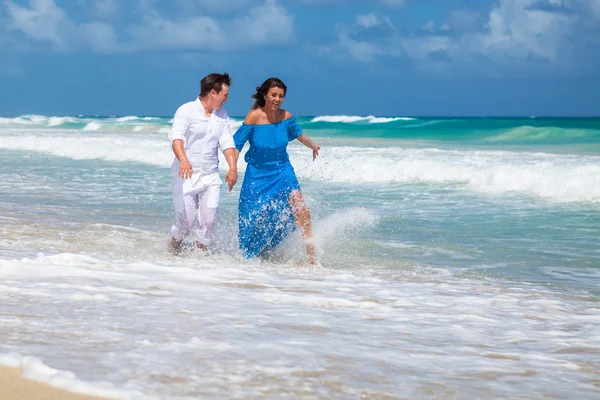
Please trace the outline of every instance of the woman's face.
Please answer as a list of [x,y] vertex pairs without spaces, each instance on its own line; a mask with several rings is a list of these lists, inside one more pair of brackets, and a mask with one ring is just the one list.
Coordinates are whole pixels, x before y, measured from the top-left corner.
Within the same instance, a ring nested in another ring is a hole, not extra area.
[[265,106],[270,109],[277,111],[281,106],[284,100],[285,95],[284,94],[284,89],[276,87],[271,87],[265,97]]

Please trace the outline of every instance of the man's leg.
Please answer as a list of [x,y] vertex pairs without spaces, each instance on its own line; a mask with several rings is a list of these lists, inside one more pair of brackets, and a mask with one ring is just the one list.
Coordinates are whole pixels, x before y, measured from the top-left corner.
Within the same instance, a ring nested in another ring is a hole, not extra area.
[[219,206],[221,185],[210,185],[200,194],[199,203],[198,219],[199,225],[196,233],[197,237],[197,246],[203,250],[207,250],[213,238],[213,231]]
[[173,179],[173,190],[172,195],[175,212],[175,222],[171,228],[171,234],[172,238],[170,244],[170,250],[174,253],[178,253],[183,240],[192,230],[198,210],[198,196],[195,194],[183,194],[182,180],[177,177]]

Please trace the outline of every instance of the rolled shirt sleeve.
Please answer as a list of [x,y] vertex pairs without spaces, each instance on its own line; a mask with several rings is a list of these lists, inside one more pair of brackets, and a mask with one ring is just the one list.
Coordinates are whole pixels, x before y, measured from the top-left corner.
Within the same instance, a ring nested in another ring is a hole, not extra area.
[[226,113],[223,117],[225,119],[225,123],[223,124],[223,128],[220,134],[219,139],[219,145],[222,152],[230,148],[235,148],[235,144],[233,138],[230,119]]
[[177,110],[173,119],[172,127],[169,133],[169,138],[171,143],[175,140],[182,140],[185,149],[187,142],[187,132],[189,128],[190,124],[190,118],[188,110],[185,106],[181,106]]

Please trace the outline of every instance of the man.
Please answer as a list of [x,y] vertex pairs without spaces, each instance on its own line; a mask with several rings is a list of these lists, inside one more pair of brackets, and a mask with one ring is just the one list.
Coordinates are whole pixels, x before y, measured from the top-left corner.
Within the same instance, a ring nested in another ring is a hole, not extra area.
[[188,102],[179,107],[175,114],[169,136],[175,157],[171,168],[172,178],[172,194],[175,211],[175,222],[171,229],[170,249],[175,255],[180,251],[183,239],[191,232],[197,219],[198,225],[195,245],[202,250],[207,250],[212,240],[212,233],[219,204],[222,181],[219,175],[218,147],[223,153],[230,168],[225,178],[230,192],[237,181],[236,154],[228,114],[222,106],[227,101],[231,80],[228,74],[211,73],[200,81],[200,96],[194,101]]

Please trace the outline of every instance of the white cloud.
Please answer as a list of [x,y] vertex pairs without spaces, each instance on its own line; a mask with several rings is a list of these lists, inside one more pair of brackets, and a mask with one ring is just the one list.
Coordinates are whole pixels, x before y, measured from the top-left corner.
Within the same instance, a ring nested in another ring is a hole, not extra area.
[[476,24],[482,17],[481,13],[474,10],[464,9],[457,10],[450,11],[447,24],[448,28],[457,31],[465,31],[472,30],[477,28]]
[[435,23],[433,20],[429,20],[420,28],[422,29],[429,32],[433,32],[435,28]]
[[[42,46],[49,43],[56,48],[66,50],[84,47],[100,52],[126,52],[167,49],[186,50],[205,50],[226,51],[247,46],[290,42],[294,37],[294,21],[288,11],[274,0],[262,0],[259,4],[231,17],[225,15],[220,19],[189,12],[179,17],[168,16],[156,9],[156,0],[137,0],[135,15],[136,21],[123,26],[118,30],[107,20],[100,21],[96,18],[118,13],[118,3],[113,0],[97,0],[92,3],[88,1],[79,4],[96,11],[91,13],[97,20],[82,22],[74,22],[64,9],[60,8],[53,0],[29,0],[29,6],[19,5],[12,1],[6,1],[9,33],[19,32],[32,42]],[[209,7],[218,7],[217,0],[188,0]],[[241,3],[249,0],[232,0]]]
[[459,68],[470,64],[486,62],[491,66],[508,64],[551,65],[558,69],[575,66],[584,44],[598,44],[600,37],[600,25],[589,20],[596,15],[592,10],[600,11],[600,0],[498,0],[486,14],[469,10],[458,10],[450,13],[448,21],[439,25],[437,33],[433,21],[426,23],[422,28],[421,34],[409,35],[399,35],[395,32],[390,32],[372,41],[361,41],[360,32],[350,37],[346,31],[338,31],[337,49],[331,46],[324,47],[331,52],[337,51],[361,61],[369,61],[379,56],[397,57],[404,56],[426,69],[435,69],[432,65],[454,66]]
[[405,4],[405,0],[381,0],[381,2],[385,5],[392,7],[399,7],[404,5]]
[[[306,5],[315,6],[343,5],[347,3],[351,3],[353,0],[297,0],[295,1]],[[377,0],[379,1],[371,0],[366,0],[365,3],[368,3],[369,7],[377,3],[378,3],[384,6],[395,8],[405,5],[407,0]]]
[[414,59],[421,60],[427,60],[432,53],[447,50],[451,45],[451,41],[448,37],[431,35],[433,36],[417,37],[404,37],[398,38],[398,45],[404,49],[405,54]]
[[592,14],[596,19],[600,20],[600,0],[590,0],[589,3],[589,8]]
[[30,0],[31,8],[24,7],[11,1],[7,1],[6,4],[10,20],[8,27],[9,30],[18,31],[27,36],[33,39],[47,41],[56,46],[61,47],[66,45],[64,38],[60,31],[66,28],[70,23],[65,12],[61,8],[57,7],[53,0]]
[[248,15],[237,19],[230,25],[228,31],[233,32],[230,44],[235,44],[284,43],[293,40],[294,35],[293,30],[294,22],[292,16],[288,13],[286,9],[273,0],[268,0],[263,4],[255,7],[251,9]]
[[143,21],[130,28],[133,47],[145,49],[167,48],[229,50],[243,46],[264,44],[283,43],[293,40],[293,19],[283,7],[273,0],[266,0],[265,2],[249,10],[248,15],[236,18],[222,23],[211,17],[198,17],[182,20],[173,20],[163,17],[151,8],[147,8]]
[[256,0],[171,0],[176,5],[183,10],[190,13],[196,13],[200,11],[207,11],[213,14],[227,13],[251,6],[260,2]]
[[94,4],[94,8],[96,12],[99,16],[105,17],[109,17],[114,16],[117,14],[119,6],[117,0],[96,0],[92,3]]
[[398,30],[398,28],[394,25],[389,17],[390,16],[383,16],[382,19],[386,24],[389,27],[394,30]]
[[357,24],[365,28],[369,28],[380,24],[380,22],[379,18],[375,15],[371,13],[364,15],[357,14],[356,19]]
[[[489,13],[486,32],[465,35],[458,44],[485,55],[492,59],[496,58],[500,55],[517,58],[523,58],[532,57],[544,59],[554,63],[559,62],[559,53],[567,51],[573,37],[579,16],[530,8],[538,2],[534,0],[503,0]],[[550,3],[556,3],[557,0],[546,0]]]
[[116,32],[111,24],[100,22],[94,22],[90,23],[80,24],[79,29],[81,33],[81,39],[84,45],[89,46],[92,50],[103,53],[107,53],[117,51],[119,47]]
[[342,4],[346,1],[344,0],[296,0],[296,2],[307,5],[316,6],[324,6],[334,4]]
[[342,54],[346,54],[353,58],[364,62],[368,62],[379,56],[401,56],[403,51],[400,47],[396,45],[398,37],[394,35],[376,42],[363,41],[351,38],[347,30],[343,28],[338,28],[338,43],[334,45],[322,45],[317,47],[318,51],[323,54],[336,57]]
[[364,61],[370,61],[377,56],[382,54],[381,51],[375,43],[360,41],[355,40],[348,37],[347,33],[343,32],[340,35],[340,46],[352,57],[359,60]]
[[124,46],[132,50],[163,49],[167,48],[186,49],[205,49],[212,48],[219,45],[223,41],[219,25],[215,20],[208,17],[197,17],[180,21],[176,21],[164,18],[158,15],[148,15],[144,17],[143,22],[129,27],[128,32],[130,35],[130,42]]

